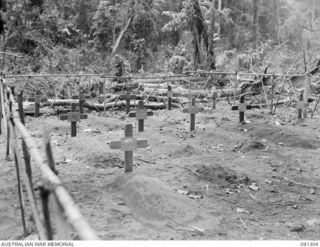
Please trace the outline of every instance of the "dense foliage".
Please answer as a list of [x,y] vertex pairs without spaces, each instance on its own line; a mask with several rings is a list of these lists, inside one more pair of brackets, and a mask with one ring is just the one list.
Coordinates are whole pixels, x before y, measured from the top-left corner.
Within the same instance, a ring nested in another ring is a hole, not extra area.
[[20,54],[20,56],[7,56],[6,61],[8,73],[80,71],[97,72],[109,72],[114,70],[116,57],[122,59],[127,66],[126,73],[165,71],[169,66],[170,58],[174,57],[187,62],[188,68],[219,69],[234,69],[236,57],[238,66],[251,70],[259,69],[259,64],[268,65],[273,59],[272,64],[279,66],[284,66],[302,53],[310,60],[320,46],[320,7],[316,0],[179,0],[89,0],[6,0],[6,13],[1,14],[6,17],[5,33],[1,49]]

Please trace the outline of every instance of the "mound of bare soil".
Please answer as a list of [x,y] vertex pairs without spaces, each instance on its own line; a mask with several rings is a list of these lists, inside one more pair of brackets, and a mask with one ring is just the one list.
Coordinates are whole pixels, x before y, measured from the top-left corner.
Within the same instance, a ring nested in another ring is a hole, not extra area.
[[127,207],[129,207],[134,215],[139,218],[150,223],[157,225],[170,221],[172,219],[184,224],[193,222],[201,218],[199,208],[195,201],[177,193],[158,179],[147,177],[140,175],[124,175],[115,179],[114,182],[110,185],[116,193],[121,193]]
[[193,147],[194,146],[188,145],[182,145],[178,147],[178,148],[168,155],[169,157],[174,158],[181,158],[194,156],[201,155],[201,151],[198,150]]
[[117,167],[122,168],[124,167],[124,163],[122,159],[121,160],[118,156],[111,154],[100,155],[94,154],[90,154],[89,156],[88,154],[85,161],[90,164],[93,165],[94,168],[100,168]]
[[258,150],[262,150],[266,148],[264,144],[261,142],[254,140],[251,141],[243,145],[240,149],[241,152],[246,153],[252,151]]
[[245,175],[237,174],[236,172],[226,168],[219,166],[207,165],[203,165],[197,169],[196,172],[199,178],[208,182],[222,186],[222,187],[230,185],[237,185],[242,184],[246,185],[251,183],[251,180]]
[[251,120],[265,120],[267,119],[266,116],[260,113],[250,113],[246,115],[247,118]]
[[318,138],[308,133],[304,133],[297,130],[293,130],[286,128],[274,126],[263,125],[261,126],[257,126],[249,132],[251,136],[260,139],[265,139],[270,141],[276,144],[280,144],[287,147],[299,148],[308,149],[316,149],[320,147],[320,142]]

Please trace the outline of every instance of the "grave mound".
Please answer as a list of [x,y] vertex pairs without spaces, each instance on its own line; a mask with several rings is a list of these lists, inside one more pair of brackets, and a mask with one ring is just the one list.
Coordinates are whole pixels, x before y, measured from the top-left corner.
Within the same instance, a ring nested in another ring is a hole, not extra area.
[[243,174],[237,174],[236,172],[226,168],[220,166],[208,165],[201,165],[196,171],[197,176],[201,179],[211,183],[216,184],[222,187],[225,187],[231,185],[239,185],[241,184],[246,185],[252,183],[251,179],[247,176]]
[[124,167],[124,163],[122,159],[115,155],[111,154],[98,155],[94,154],[88,154],[86,160],[87,158],[88,163],[89,163],[93,164],[94,168],[102,168],[115,167],[122,168]]
[[240,149],[241,152],[246,153],[251,151],[260,150],[264,150],[266,147],[263,143],[255,140],[253,140],[249,142],[244,144]]
[[194,156],[201,155],[201,152],[193,147],[194,146],[186,145],[181,145],[175,150],[171,153],[170,152],[169,157],[174,158],[178,158],[189,157]]
[[255,138],[268,140],[276,144],[280,144],[286,147],[298,148],[309,149],[316,149],[320,147],[320,142],[318,138],[313,135],[306,133],[300,132],[296,130],[291,130],[287,128],[277,127],[279,126],[275,126],[261,125],[263,126],[258,126],[253,129],[249,131],[250,135]]
[[130,174],[131,175],[123,175],[115,179],[111,185],[110,183],[111,188],[117,193],[121,194],[127,207],[129,207],[134,215],[144,221],[158,225],[162,225],[172,220],[185,224],[191,223],[203,218],[201,216],[199,207],[195,201],[176,192],[161,181],[157,179],[143,176]]
[[266,116],[260,113],[248,113],[246,117],[251,120],[265,120],[267,119]]

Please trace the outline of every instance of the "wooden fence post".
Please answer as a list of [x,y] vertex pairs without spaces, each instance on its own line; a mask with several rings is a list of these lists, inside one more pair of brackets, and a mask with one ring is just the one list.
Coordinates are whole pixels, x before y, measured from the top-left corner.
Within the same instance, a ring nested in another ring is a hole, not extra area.
[[[30,186],[33,187],[32,174],[32,170],[30,160],[30,155],[24,139],[22,139],[22,147],[24,162],[25,160],[26,174],[27,174]],[[23,107],[23,92],[22,90],[18,96],[18,105],[20,120],[23,125],[25,125],[25,117]],[[34,192],[33,195],[34,197]]]

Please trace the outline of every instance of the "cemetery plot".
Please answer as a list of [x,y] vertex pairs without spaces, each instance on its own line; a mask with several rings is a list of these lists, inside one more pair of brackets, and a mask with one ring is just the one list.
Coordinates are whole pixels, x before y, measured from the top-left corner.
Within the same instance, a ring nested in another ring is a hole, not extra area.
[[[136,118],[130,118],[118,112],[103,114],[90,114],[86,120],[78,122],[76,137],[71,138],[69,125],[53,116],[37,118],[27,117],[26,124],[36,138],[42,140],[44,129],[51,134],[51,142],[59,176],[86,218],[101,239],[109,240],[154,239],[196,240],[251,239],[317,239],[317,226],[319,210],[319,178],[320,172],[318,165],[320,143],[318,122],[320,117],[315,115],[313,119],[306,118],[302,125],[289,122],[291,118],[298,116],[295,108],[278,108],[279,115],[271,117],[261,109],[253,109],[246,112],[246,124],[239,125],[239,118],[226,102],[221,101],[212,112],[212,102],[194,104],[198,108],[204,108],[195,120],[195,130],[190,134],[190,114],[195,114],[200,109],[186,108],[185,113],[178,109],[156,111],[144,123],[144,132],[140,132]],[[0,162],[6,167],[1,175],[0,208],[10,208],[4,215],[0,209],[0,224],[6,224],[6,228],[0,228],[0,235],[10,239],[19,235],[10,231],[19,224],[17,201],[13,168],[13,161],[6,161],[2,152]],[[0,135],[0,151],[5,150],[5,140]],[[18,226],[18,232],[23,230]],[[79,114],[75,117],[79,121]]]

